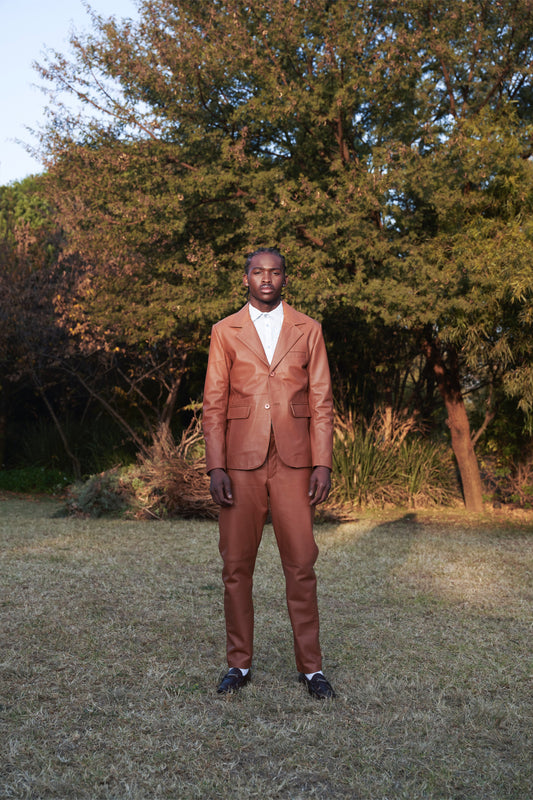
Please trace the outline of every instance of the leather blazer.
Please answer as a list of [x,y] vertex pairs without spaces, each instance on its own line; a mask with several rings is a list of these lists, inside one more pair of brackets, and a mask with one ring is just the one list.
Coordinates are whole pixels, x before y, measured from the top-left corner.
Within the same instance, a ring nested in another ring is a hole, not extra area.
[[259,337],[247,307],[213,325],[203,400],[203,427],[206,445],[207,472],[215,468],[248,470],[258,468],[266,459],[272,429],[280,458],[290,467],[332,466],[333,406],[330,374],[321,324],[284,303],[284,320],[272,362],[268,363]]

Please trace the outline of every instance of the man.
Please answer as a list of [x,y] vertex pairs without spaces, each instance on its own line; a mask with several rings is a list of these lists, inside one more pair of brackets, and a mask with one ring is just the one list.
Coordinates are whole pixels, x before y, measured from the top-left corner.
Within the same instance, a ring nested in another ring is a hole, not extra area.
[[252,596],[253,571],[269,507],[285,576],[287,603],[292,626],[297,669],[310,694],[319,700],[336,696],[322,672],[315,567],[318,551],[313,534],[313,508],[329,496],[332,453],[333,409],[330,373],[320,324],[280,300],[287,281],[284,258],[275,248],[261,248],[247,257],[243,282],[248,289],[249,304],[213,326],[204,394],[203,421],[211,495],[220,508],[219,524],[220,538],[219,547],[223,562],[224,602],[229,670],[216,690],[222,694],[234,693],[249,681],[252,658],[254,614]]

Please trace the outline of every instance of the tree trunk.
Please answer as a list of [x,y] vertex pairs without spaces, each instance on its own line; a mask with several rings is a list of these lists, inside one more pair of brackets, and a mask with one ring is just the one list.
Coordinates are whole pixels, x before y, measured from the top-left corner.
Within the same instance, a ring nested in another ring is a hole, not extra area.
[[427,355],[436,380],[437,386],[445,404],[448,416],[447,423],[450,429],[452,447],[457,463],[461,479],[463,495],[466,509],[475,513],[483,511],[482,486],[478,463],[471,437],[469,422],[461,391],[456,358],[452,351],[449,366],[445,366],[442,356],[437,344],[432,343],[427,346]]
[[175,445],[171,433],[171,422],[174,414],[179,391],[184,373],[188,354],[184,351],[181,355],[181,360],[180,367],[174,372],[174,376],[161,414],[158,423],[157,429],[154,435],[154,444],[170,447],[173,452]]

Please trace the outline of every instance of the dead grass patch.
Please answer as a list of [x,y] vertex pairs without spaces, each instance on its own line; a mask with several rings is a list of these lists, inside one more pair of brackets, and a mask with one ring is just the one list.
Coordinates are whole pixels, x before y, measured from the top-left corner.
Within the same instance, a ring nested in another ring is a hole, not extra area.
[[270,528],[266,530],[256,572],[256,654],[253,681],[237,698],[219,698],[213,689],[224,666],[224,629],[216,523],[196,520],[157,522],[52,518],[53,504],[0,499],[2,592],[0,689],[2,754],[0,780],[2,798],[116,800],[245,798],[400,800],[526,800],[532,784],[531,561],[533,538],[528,522],[496,525],[489,518],[444,524],[435,514],[428,519],[410,515],[318,525],[320,597],[325,668],[340,695],[335,703],[314,703],[296,682],[279,558]]

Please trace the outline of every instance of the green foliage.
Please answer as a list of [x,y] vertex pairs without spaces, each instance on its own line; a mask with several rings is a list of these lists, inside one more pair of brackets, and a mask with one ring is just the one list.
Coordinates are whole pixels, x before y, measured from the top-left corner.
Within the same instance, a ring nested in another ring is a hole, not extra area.
[[[119,463],[125,465],[135,460],[135,454],[132,448],[126,444],[119,428],[106,417],[78,419],[70,413],[60,420],[65,436],[72,445],[73,451],[80,463],[82,474],[87,475],[108,470]],[[13,451],[10,461],[17,464],[30,464],[48,469],[51,465],[70,474],[72,467],[71,460],[65,450],[56,426],[46,418],[40,417],[34,424],[19,424],[10,431],[8,444]]]
[[406,491],[409,504],[435,505],[446,504],[455,501],[459,494],[456,470],[448,448],[443,445],[418,438],[413,438],[403,442],[398,451],[397,456],[398,462],[397,473],[402,492]]
[[334,499],[342,503],[354,504],[359,507],[371,506],[402,505],[413,507],[454,503],[459,496],[454,467],[448,449],[443,446],[423,439],[416,435],[413,419],[386,418],[378,413],[368,425],[349,413],[344,417],[338,416],[335,430],[334,447]]
[[35,466],[33,467],[25,467],[14,469],[0,470],[0,489],[2,490],[23,493],[50,493],[54,494],[63,492],[70,481],[70,476],[61,470]]
[[34,269],[42,264],[52,264],[58,252],[57,223],[53,208],[41,191],[42,179],[29,177],[23,181],[0,187],[0,246],[5,268],[11,260],[20,267],[22,254],[29,251],[31,255],[29,265]]
[[[533,234],[532,89],[532,7],[529,0],[467,0],[441,6],[413,0],[385,3],[380,0],[245,1],[145,0],[137,22],[92,16],[92,32],[72,35],[70,57],[52,54],[39,70],[52,87],[67,88],[83,105],[83,113],[70,113],[66,104],[50,109],[50,122],[42,141],[50,166],[41,199],[18,216],[32,218],[53,207],[61,236],[56,275],[38,288],[47,301],[44,311],[30,291],[23,303],[32,310],[39,306],[50,326],[28,343],[27,315],[19,304],[16,324],[5,327],[27,345],[8,370],[30,372],[36,363],[41,392],[48,386],[39,371],[52,363],[113,415],[140,452],[170,426],[193,353],[205,353],[210,323],[242,304],[241,273],[244,254],[256,245],[277,243],[289,258],[288,300],[324,320],[340,388],[356,387],[348,402],[362,401],[366,418],[381,403],[418,410],[426,420],[436,419],[434,382],[425,369],[435,351],[461,391],[489,385],[511,397],[527,419],[533,407],[533,274],[530,257]],[[0,353],[14,350],[4,335]]]
[[87,280],[77,282],[63,321],[89,347],[166,349],[169,340],[182,350],[205,340],[210,322],[242,301],[238,288],[243,254],[255,244],[279,243],[292,265],[288,297],[308,311],[330,314],[331,338],[341,333],[344,308],[408,336],[437,335],[461,355],[462,376],[487,367],[529,408],[530,307],[533,288],[529,260],[532,211],[531,114],[531,5],[527,0],[480,3],[465,0],[451,8],[423,4],[310,0],[306,3],[229,0],[205,7],[194,0],[141,3],[139,23],[93,17],[93,33],[71,37],[71,60],[51,57],[40,71],[47,80],[66,86],[86,104],[87,113],[73,117],[62,106],[43,139],[53,159],[49,188],[67,231],[70,250],[82,254]]
[[58,331],[54,321],[51,299],[58,282],[54,267],[60,247],[61,234],[60,225],[54,206],[43,196],[41,179],[29,178],[22,182],[0,188],[0,391],[5,380],[16,380],[22,375],[33,374],[42,367],[43,353],[50,352],[58,336]]
[[73,516],[87,516],[97,518],[104,516],[115,516],[125,511],[129,505],[128,495],[121,484],[119,472],[115,471],[92,476],[83,483],[77,483],[70,486],[66,503],[66,512]]
[[494,505],[506,504],[528,509],[533,508],[533,457],[531,452],[524,452],[520,457],[500,454],[491,456],[486,454],[481,460],[481,466],[484,478],[484,483],[488,498]]

